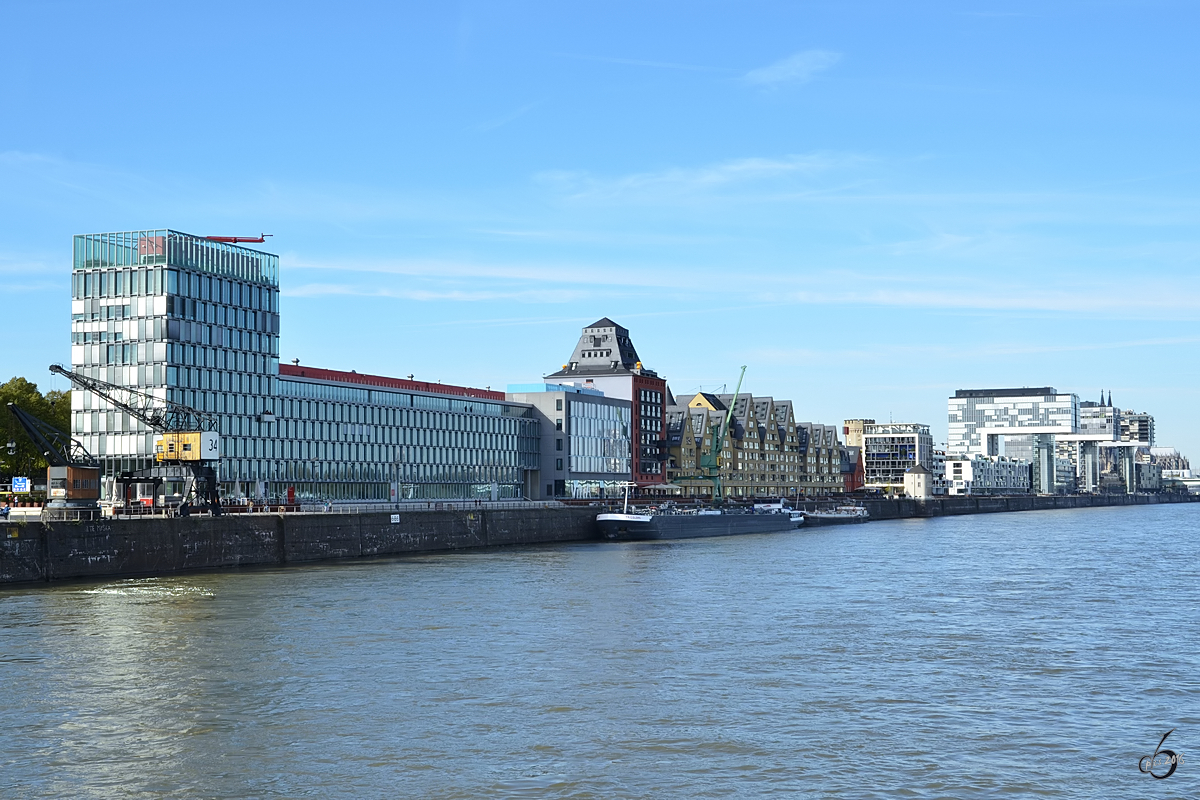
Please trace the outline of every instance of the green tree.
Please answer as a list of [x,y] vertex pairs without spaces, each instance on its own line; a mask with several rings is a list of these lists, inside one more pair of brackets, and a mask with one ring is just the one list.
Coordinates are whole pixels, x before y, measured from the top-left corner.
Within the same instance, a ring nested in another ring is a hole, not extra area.
[[[0,474],[6,483],[13,476],[29,476],[36,483],[44,483],[47,461],[33,443],[7,407],[9,403],[14,403],[24,411],[69,434],[71,417],[70,404],[70,391],[51,391],[43,395],[35,384],[21,377],[15,377],[0,386]],[[9,455],[10,443],[15,443],[15,454]]]

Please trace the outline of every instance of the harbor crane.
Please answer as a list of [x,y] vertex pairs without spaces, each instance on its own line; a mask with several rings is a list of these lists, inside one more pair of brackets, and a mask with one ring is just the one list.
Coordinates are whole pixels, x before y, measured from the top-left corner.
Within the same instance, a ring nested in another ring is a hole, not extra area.
[[77,388],[89,392],[141,422],[158,435],[155,439],[155,466],[145,470],[121,473],[115,481],[123,487],[122,498],[127,502],[128,486],[133,483],[152,483],[156,487],[165,481],[178,481],[184,483],[179,510],[181,515],[187,515],[193,507],[210,509],[214,516],[221,513],[216,472],[216,466],[220,458],[220,438],[216,430],[216,416],[178,402],[155,396],[139,389],[120,386],[73,372],[57,364],[49,366],[51,372],[65,377]]
[[673,480],[709,480],[713,485],[713,505],[720,505],[724,499],[721,477],[721,469],[724,460],[720,454],[731,425],[735,405],[738,398],[746,369],[743,364],[733,396],[722,421],[710,426],[709,434],[712,442],[707,452],[701,453],[699,465],[704,474],[689,476],[678,476]]
[[48,502],[46,509],[51,518],[73,516],[61,512],[69,510],[76,516],[93,517],[98,509],[100,471],[98,463],[82,444],[57,428],[25,411],[13,403],[7,403],[9,411],[47,461]]

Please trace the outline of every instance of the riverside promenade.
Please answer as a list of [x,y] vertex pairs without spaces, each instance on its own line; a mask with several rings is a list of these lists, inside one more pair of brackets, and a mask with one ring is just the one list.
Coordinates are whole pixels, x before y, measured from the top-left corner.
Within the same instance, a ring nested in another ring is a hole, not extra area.
[[[233,514],[219,517],[151,518],[107,518],[80,522],[0,521],[0,585],[26,582],[156,575],[247,566],[277,565],[499,546],[591,541],[596,539],[595,507],[504,504],[495,506],[430,507],[423,504],[391,510]],[[1195,502],[1200,496],[1164,495],[956,497],[927,500],[863,500],[872,521],[988,513]],[[801,507],[831,506],[837,502],[799,503]]]

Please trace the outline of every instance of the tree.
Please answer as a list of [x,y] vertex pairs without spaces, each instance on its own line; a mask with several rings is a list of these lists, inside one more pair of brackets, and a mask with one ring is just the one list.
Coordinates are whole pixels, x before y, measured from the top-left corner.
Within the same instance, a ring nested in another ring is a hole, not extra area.
[[[15,377],[0,386],[0,476],[4,476],[5,482],[13,476],[29,476],[36,483],[45,483],[45,469],[49,465],[7,407],[8,403],[14,403],[24,411],[69,434],[71,418],[70,391],[51,391],[42,396],[37,386],[24,378]],[[15,443],[15,455],[9,455],[9,443]]]

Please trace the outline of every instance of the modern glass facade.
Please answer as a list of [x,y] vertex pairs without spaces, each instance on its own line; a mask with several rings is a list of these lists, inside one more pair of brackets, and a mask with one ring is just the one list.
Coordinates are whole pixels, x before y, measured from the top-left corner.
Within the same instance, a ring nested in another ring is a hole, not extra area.
[[630,428],[631,409],[626,406],[603,405],[572,399],[569,405],[570,413],[569,448],[571,473],[601,473],[629,475],[632,469]]
[[[539,426],[528,406],[478,397],[494,393],[462,388],[462,397],[447,396],[461,387],[429,387],[429,391],[396,391],[357,385],[365,377],[350,373],[326,373],[332,380],[281,378],[278,360],[280,328],[277,255],[166,229],[74,236],[72,288],[72,369],[79,373],[191,406],[214,416],[222,450],[218,471],[223,495],[282,498],[288,494],[309,499],[366,500],[520,497],[526,494],[525,471],[537,469]],[[155,433],[90,392],[72,391],[73,433],[102,462],[104,476],[152,466]]]
[[278,381],[281,389],[277,455],[269,468],[270,494],[283,494],[290,485],[301,499],[368,500],[395,498],[401,500],[520,498],[525,495],[525,472],[539,469],[539,425],[528,406],[463,397],[438,396],[284,376]]
[[1056,456],[1056,435],[1072,435],[1078,432],[1080,423],[1079,398],[1074,394],[1060,394],[1053,387],[959,390],[948,401],[948,452],[952,454],[1000,456],[1030,462],[1033,467],[1032,487],[1036,493],[1051,493],[1073,490],[1074,480],[1070,463]]
[[[112,383],[133,387],[214,415],[222,438],[221,480],[225,482],[255,480],[267,474],[263,462],[271,449],[268,419],[276,408],[278,350],[278,256],[164,229],[75,236],[72,284],[72,363],[74,371]],[[87,391],[72,392],[74,434],[102,461],[104,475],[148,467],[152,464],[154,432]]]
[[542,428],[540,480],[530,493],[530,498],[600,498],[620,496],[632,476],[632,411],[630,401],[608,397],[594,388],[568,384],[541,383],[510,386],[506,396],[510,401],[530,405]]

